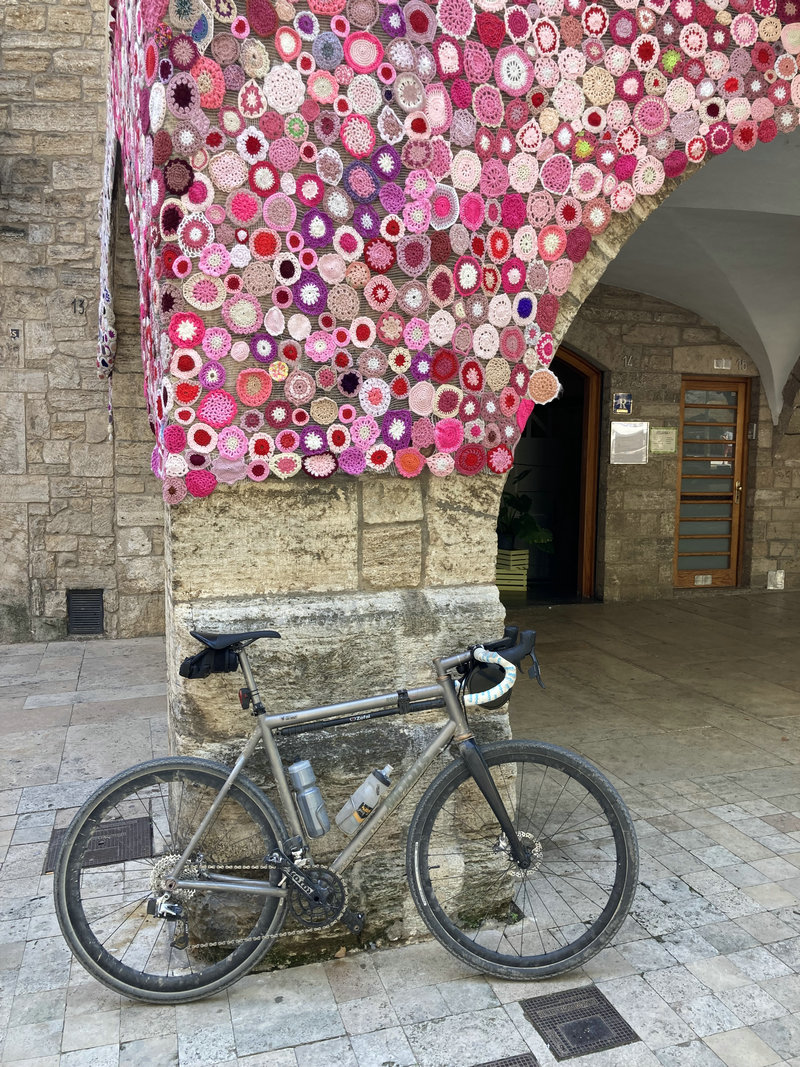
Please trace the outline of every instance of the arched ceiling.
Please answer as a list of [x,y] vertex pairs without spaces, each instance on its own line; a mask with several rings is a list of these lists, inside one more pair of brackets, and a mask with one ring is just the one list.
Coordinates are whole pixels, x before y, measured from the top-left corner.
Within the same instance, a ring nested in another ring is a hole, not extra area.
[[732,151],[714,158],[685,182],[639,227],[601,278],[604,283],[656,296],[694,311],[719,327],[745,350],[758,368],[775,422],[780,414],[783,388],[800,354],[800,136],[783,135],[748,152]]

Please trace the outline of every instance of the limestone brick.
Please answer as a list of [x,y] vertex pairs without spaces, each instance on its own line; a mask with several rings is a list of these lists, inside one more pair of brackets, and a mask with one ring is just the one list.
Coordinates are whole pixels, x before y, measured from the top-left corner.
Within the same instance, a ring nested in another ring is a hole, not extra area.
[[126,496],[118,498],[116,508],[116,522],[120,527],[133,526],[147,526],[163,522],[164,506],[160,498],[142,494],[141,496]]
[[416,587],[421,582],[423,552],[421,523],[397,523],[393,525],[364,527],[361,532],[361,585],[365,590]]
[[397,478],[389,478],[365,476],[361,479],[362,513],[363,520],[366,524],[421,520],[423,516],[422,487],[421,479],[408,480]]
[[75,441],[70,447],[70,472],[77,475],[98,476],[110,476],[113,470],[112,465],[113,454],[110,444],[87,444]]
[[139,594],[158,593],[163,590],[164,582],[164,566],[161,557],[120,557],[118,561],[118,575],[117,584],[120,594]]
[[271,480],[263,485],[241,482],[214,497],[191,502],[190,508],[172,508],[168,517],[177,587],[181,596],[250,595],[254,593],[348,590],[358,589],[358,490],[355,480],[342,477],[323,482],[281,483]]
[[497,547],[495,525],[504,479],[487,473],[466,478],[432,478],[428,481],[425,498],[427,545],[425,564],[425,584],[431,586],[493,583]]
[[15,393],[0,393],[0,463],[3,471],[13,475],[25,474],[26,469],[25,407],[23,394]]

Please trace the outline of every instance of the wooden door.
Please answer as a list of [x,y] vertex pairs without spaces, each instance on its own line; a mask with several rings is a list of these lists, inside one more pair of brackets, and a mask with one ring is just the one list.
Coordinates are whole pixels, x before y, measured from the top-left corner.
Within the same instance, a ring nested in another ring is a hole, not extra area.
[[602,379],[602,372],[586,360],[562,346],[558,350],[556,360],[560,360],[582,373],[584,381],[583,402],[582,449],[578,551],[578,595],[585,599],[592,599],[595,594],[595,575],[598,473]]
[[677,514],[675,552],[675,586],[680,587],[736,586],[739,582],[746,461],[746,426],[749,382],[745,379],[711,379],[687,378],[682,383]]

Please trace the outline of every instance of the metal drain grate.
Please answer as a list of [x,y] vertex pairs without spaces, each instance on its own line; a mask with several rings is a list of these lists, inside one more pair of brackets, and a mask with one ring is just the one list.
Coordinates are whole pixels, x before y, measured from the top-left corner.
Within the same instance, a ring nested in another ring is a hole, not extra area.
[[531,1052],[526,1054],[513,1056],[499,1060],[488,1061],[475,1067],[540,1067],[539,1062]]
[[622,1046],[640,1040],[637,1034],[597,988],[589,986],[525,1000],[520,1003],[524,1013],[548,1045],[556,1059],[562,1060]]
[[[97,829],[84,858],[83,867],[95,867],[153,856],[152,831],[150,817],[144,816],[139,818],[115,820],[107,822]],[[53,871],[67,828],[53,830],[50,839],[42,873],[48,873]]]
[[66,595],[67,609],[67,626],[69,635],[104,634],[104,616],[103,589],[81,589],[79,590],[68,590]]

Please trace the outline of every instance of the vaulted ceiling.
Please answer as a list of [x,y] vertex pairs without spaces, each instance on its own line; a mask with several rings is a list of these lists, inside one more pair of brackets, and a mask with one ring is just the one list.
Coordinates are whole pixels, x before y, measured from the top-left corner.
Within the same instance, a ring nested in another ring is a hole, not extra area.
[[775,422],[780,414],[784,386],[800,354],[800,135],[781,135],[769,144],[760,144],[749,153],[733,150],[712,160],[686,181],[640,226],[602,276],[604,283],[652,295],[690,309],[721,328],[744,349],[757,366]]

